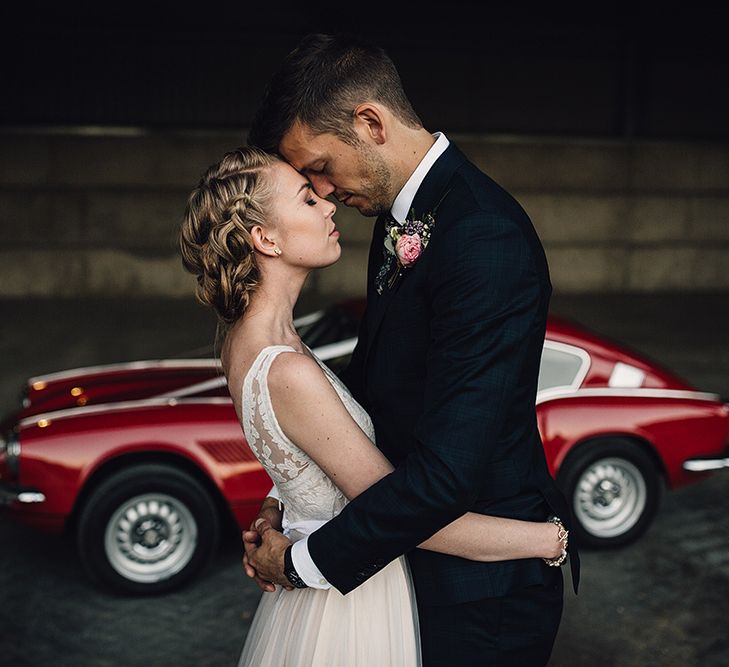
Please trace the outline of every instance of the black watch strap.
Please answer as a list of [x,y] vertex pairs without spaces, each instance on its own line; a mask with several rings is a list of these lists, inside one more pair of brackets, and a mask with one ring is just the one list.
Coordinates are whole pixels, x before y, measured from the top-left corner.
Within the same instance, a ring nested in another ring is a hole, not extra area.
[[284,573],[287,578],[295,588],[308,588],[307,584],[301,578],[297,572],[293,564],[292,553],[292,549],[293,545],[291,545],[286,548],[284,555]]

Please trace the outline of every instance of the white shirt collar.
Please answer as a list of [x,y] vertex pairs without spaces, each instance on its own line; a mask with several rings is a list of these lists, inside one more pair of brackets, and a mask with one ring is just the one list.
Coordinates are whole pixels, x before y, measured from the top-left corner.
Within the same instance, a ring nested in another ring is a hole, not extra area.
[[417,192],[427,174],[440,155],[448,148],[450,141],[446,138],[445,133],[437,132],[432,135],[437,139],[431,147],[403,187],[395,199],[391,209],[391,213],[394,219],[399,223],[404,222]]

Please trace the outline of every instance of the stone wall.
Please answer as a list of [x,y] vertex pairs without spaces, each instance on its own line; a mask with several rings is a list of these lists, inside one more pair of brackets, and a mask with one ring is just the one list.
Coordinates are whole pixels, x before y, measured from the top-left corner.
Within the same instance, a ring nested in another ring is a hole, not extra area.
[[[176,253],[175,236],[187,195],[205,167],[241,141],[246,132],[149,132],[133,129],[76,130],[4,130],[0,137],[0,298],[115,296],[146,297],[189,297],[194,282],[182,269]],[[720,291],[729,289],[729,144],[717,144],[451,135],[469,157],[520,201],[534,221],[546,249],[557,293],[614,292],[638,293]],[[364,292],[364,269],[372,222],[340,205],[336,218],[342,234],[343,257],[338,264],[312,276],[307,287],[308,297],[331,299]]]

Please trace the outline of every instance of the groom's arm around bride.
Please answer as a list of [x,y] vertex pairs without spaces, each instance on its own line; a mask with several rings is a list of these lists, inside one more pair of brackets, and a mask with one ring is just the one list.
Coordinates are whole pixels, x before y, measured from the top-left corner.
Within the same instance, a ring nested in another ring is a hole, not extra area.
[[[511,664],[509,657],[536,665],[548,656],[561,612],[561,573],[537,558],[481,564],[415,547],[467,511],[540,522],[555,513],[568,523],[570,511],[548,472],[535,415],[536,388],[551,289],[545,253],[528,217],[513,198],[466,159],[460,151],[443,137],[436,160],[425,170],[416,170],[428,158],[422,154],[399,185],[416,175],[417,187],[407,206],[409,220],[434,216],[430,237],[417,262],[379,284],[385,236],[393,225],[384,214],[390,209],[399,225],[395,201],[408,187],[382,196],[386,200],[375,227],[368,271],[368,305],[358,346],[348,373],[349,384],[374,420],[378,446],[396,467],[394,471],[355,498],[339,515],[308,537],[302,548],[329,583],[346,595],[399,555],[408,554],[417,593],[425,664],[470,664],[479,650],[477,665],[492,655],[496,664]],[[361,121],[383,125],[374,139],[358,137],[394,174],[405,159],[409,140],[418,141],[426,134],[391,106],[400,103],[400,93],[390,92],[388,79],[373,87],[371,72],[334,65],[361,60],[370,69],[387,57],[380,50],[360,43],[328,38],[311,38],[290,56],[271,85],[263,108],[269,113],[296,100],[296,85],[330,96],[341,86],[359,96],[352,108],[366,102],[386,109],[379,118]],[[288,124],[275,140],[275,148],[303,173]],[[503,628],[511,623],[534,635],[533,639],[520,639]],[[306,82],[315,62],[318,80],[336,72],[328,84]],[[573,583],[577,587],[578,561],[572,553]],[[306,116],[291,121],[307,126]],[[330,177],[338,195],[335,170]],[[314,137],[328,134],[313,128]],[[253,136],[266,134],[256,127]],[[268,119],[259,114],[259,125]]]

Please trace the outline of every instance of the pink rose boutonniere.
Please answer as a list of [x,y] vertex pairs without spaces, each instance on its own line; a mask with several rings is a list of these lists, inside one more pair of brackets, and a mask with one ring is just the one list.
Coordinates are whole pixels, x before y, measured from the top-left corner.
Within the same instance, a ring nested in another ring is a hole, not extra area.
[[395,246],[396,255],[401,265],[405,268],[407,268],[414,264],[422,252],[423,246],[419,234],[410,235],[404,234],[398,239]]
[[420,219],[415,219],[414,211],[410,211],[412,219],[399,223],[393,219],[387,226],[383,252],[384,256],[383,263],[375,280],[376,287],[378,294],[382,294],[386,286],[391,288],[404,269],[409,269],[416,263],[427,246],[435,223],[435,219],[433,213],[427,213]]

